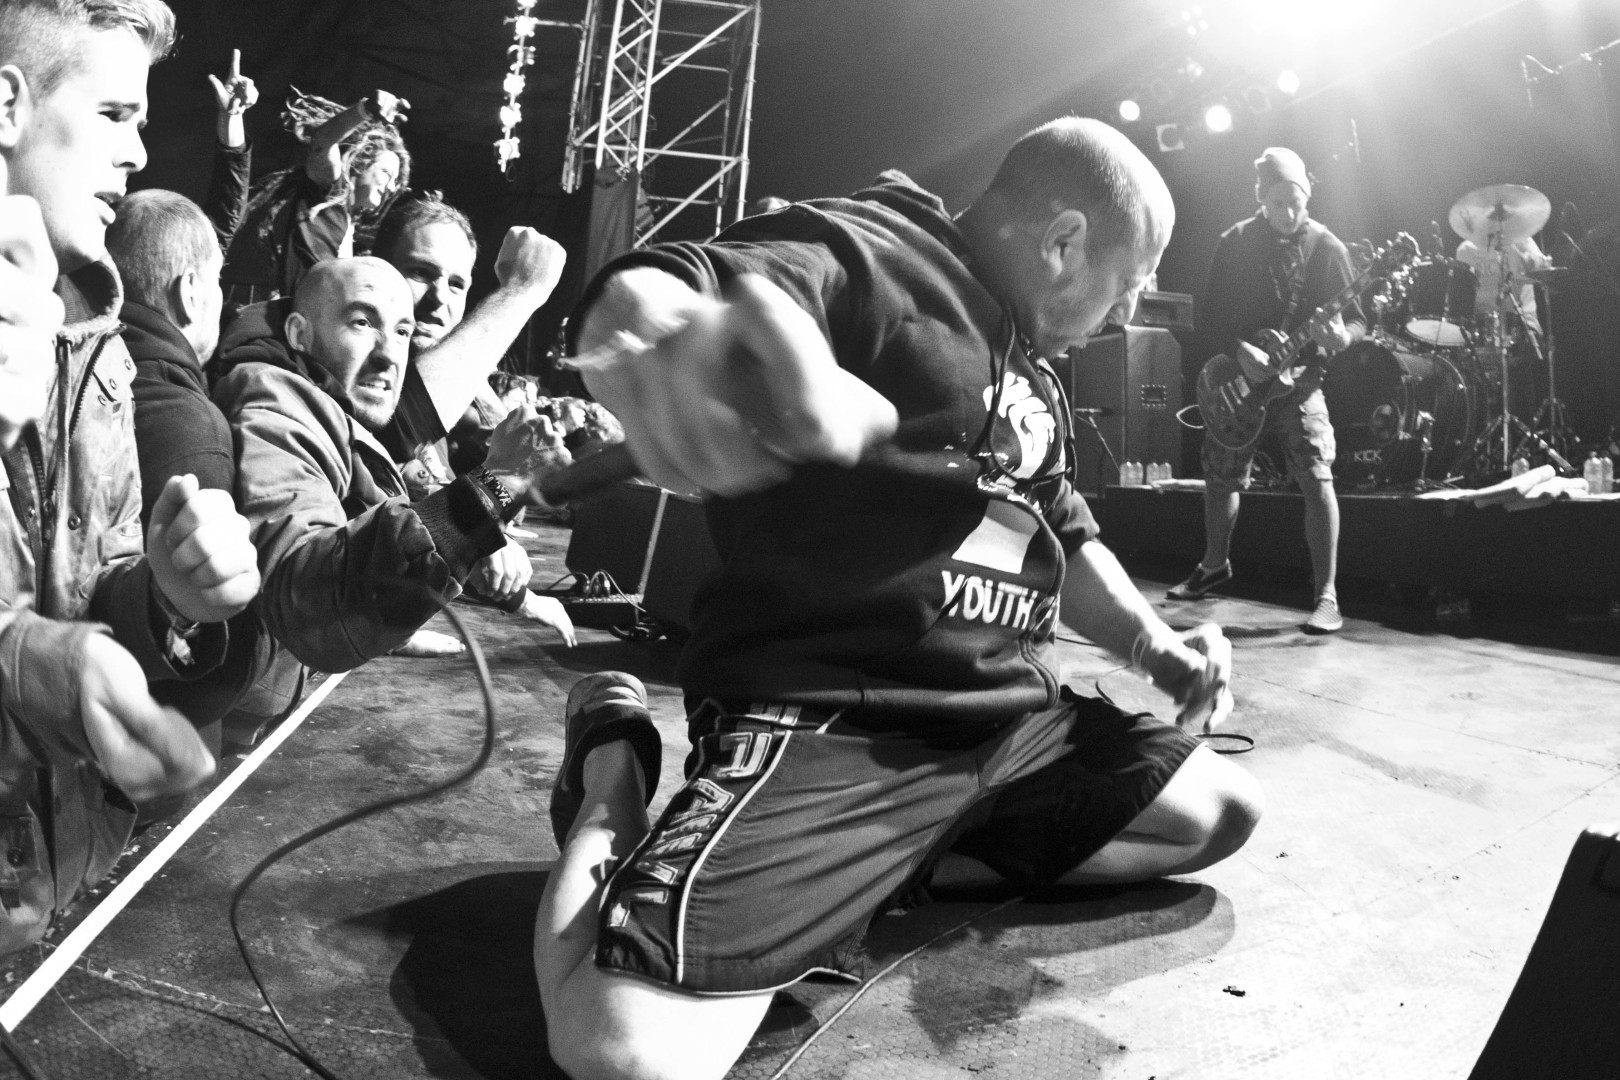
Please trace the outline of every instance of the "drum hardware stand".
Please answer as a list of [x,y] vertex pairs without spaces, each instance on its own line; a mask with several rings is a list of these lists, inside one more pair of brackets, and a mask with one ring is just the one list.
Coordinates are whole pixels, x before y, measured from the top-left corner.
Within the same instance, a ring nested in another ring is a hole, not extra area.
[[[1500,357],[1502,376],[1503,412],[1504,421],[1510,420],[1513,430],[1519,434],[1519,440],[1514,449],[1521,450],[1527,442],[1541,450],[1559,470],[1573,475],[1576,471],[1569,461],[1538,431],[1527,426],[1509,411],[1508,392],[1508,348],[1499,306],[1491,317],[1496,350]],[[1509,276],[1504,273],[1501,288],[1523,324],[1523,311],[1509,284]],[[1539,359],[1542,354],[1534,333],[1525,328]],[[1505,448],[1508,441],[1508,433],[1505,425],[1503,434]],[[1510,472],[1512,458],[1508,457],[1508,467]],[[1548,432],[1556,436],[1557,431]],[[1560,402],[1557,409],[1563,409]],[[1557,401],[1550,396],[1549,401]],[[1541,415],[1538,409],[1537,420]]]
[[[1546,288],[1548,329],[1540,334],[1531,329],[1516,295],[1509,291],[1508,296],[1520,318],[1537,361],[1545,365],[1548,375],[1548,395],[1541,402],[1532,420],[1532,429],[1543,436],[1552,445],[1566,451],[1576,440],[1568,423],[1565,407],[1556,394],[1556,372],[1555,368],[1556,340],[1550,331],[1552,314],[1552,287]],[[1541,340],[1543,334],[1546,338],[1545,349]]]
[[1443,486],[1443,482],[1431,480],[1426,476],[1433,447],[1431,436],[1435,420],[1433,414],[1419,409],[1415,418],[1416,435],[1420,438],[1421,462],[1420,474],[1415,484],[1415,490],[1421,492]]

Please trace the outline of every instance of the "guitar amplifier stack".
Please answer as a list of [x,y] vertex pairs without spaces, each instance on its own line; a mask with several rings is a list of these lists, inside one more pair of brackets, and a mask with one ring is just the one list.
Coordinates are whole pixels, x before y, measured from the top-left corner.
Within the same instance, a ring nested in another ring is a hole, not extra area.
[[[1183,444],[1175,415],[1182,405],[1181,347],[1168,328],[1134,325],[1105,331],[1053,363],[1076,412],[1074,427],[1078,489],[1092,495],[1119,481],[1118,464],[1128,461],[1173,463],[1179,473]],[[1101,442],[1106,441],[1111,461]]]

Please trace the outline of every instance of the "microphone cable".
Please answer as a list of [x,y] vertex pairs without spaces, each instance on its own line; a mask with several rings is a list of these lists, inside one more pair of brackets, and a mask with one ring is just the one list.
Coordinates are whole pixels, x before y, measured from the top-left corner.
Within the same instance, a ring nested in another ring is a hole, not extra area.
[[[344,827],[386,810],[428,800],[469,781],[483,769],[492,756],[497,725],[491,674],[480,646],[459,615],[447,604],[439,609],[451,623],[465,644],[478,678],[485,707],[483,741],[477,755],[471,762],[449,777],[420,790],[377,800],[341,815],[303,833],[278,847],[260,860],[233,890],[228,911],[229,924],[244,964],[270,1015],[290,1046],[292,1055],[322,1080],[340,1080],[297,1037],[274,1001],[253,960],[239,924],[239,907],[251,886],[276,863],[313,841]],[[425,588],[415,581],[404,584]]]

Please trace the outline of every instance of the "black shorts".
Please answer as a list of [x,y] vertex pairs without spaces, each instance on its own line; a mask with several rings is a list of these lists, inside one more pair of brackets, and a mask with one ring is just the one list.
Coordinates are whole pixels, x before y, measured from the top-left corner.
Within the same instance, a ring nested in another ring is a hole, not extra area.
[[1051,883],[1101,849],[1152,802],[1197,744],[1195,739],[1147,714],[1126,714],[1104,699],[1078,697],[1066,690],[1057,708],[1022,717],[977,746],[939,747],[910,734],[866,731],[842,718],[786,706],[753,706],[732,712],[706,701],[691,717],[694,750],[684,783],[646,837],[609,877],[600,911],[596,964],[707,994],[757,992],[790,984],[815,970],[854,975],[862,936],[870,920],[914,884],[949,849],[977,858],[1020,887]]

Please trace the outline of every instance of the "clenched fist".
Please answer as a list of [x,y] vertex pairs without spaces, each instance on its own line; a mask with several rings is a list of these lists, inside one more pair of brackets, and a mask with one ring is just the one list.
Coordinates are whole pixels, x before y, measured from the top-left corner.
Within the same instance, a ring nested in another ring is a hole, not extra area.
[[502,287],[532,293],[535,306],[545,302],[559,281],[566,259],[566,251],[558,242],[530,227],[515,226],[508,228],[494,267],[497,278]]
[[250,539],[248,522],[237,511],[228,491],[200,488],[194,475],[171,477],[153,509],[147,533],[147,556],[155,584],[174,608],[191,621],[202,623],[220,622],[242,611],[258,592],[260,585],[256,551]]
[[81,719],[96,759],[106,777],[135,802],[181,793],[210,777],[216,764],[190,722],[178,710],[158,704],[148,693],[146,678],[137,660],[112,638],[98,632],[84,636],[80,680]]

